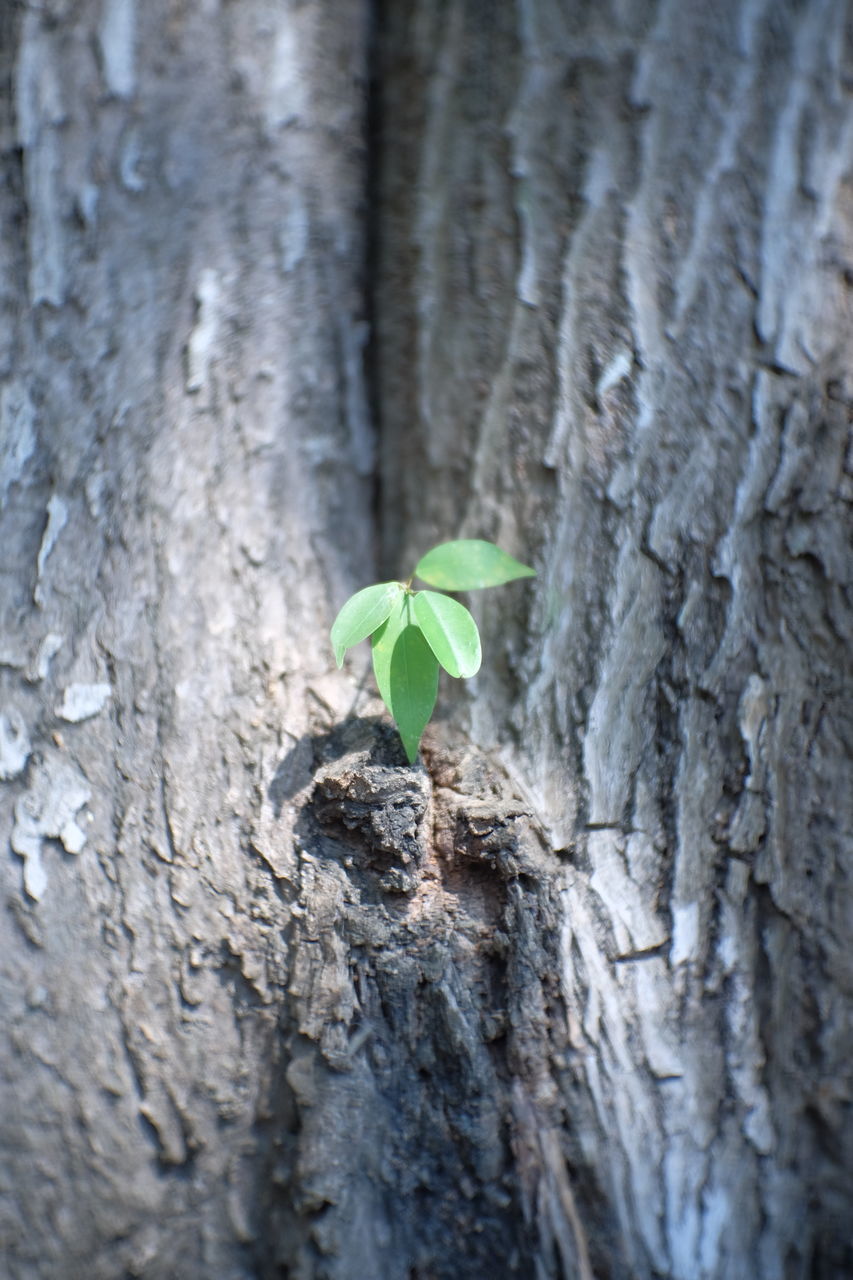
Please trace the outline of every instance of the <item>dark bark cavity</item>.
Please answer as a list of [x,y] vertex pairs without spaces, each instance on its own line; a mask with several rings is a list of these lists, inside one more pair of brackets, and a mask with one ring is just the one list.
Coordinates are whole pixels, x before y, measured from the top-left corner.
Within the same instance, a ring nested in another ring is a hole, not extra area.
[[559,938],[554,857],[546,850],[529,809],[478,752],[459,742],[451,751],[432,742],[424,751],[427,766],[406,767],[396,733],[380,720],[362,717],[296,745],[290,757],[311,755],[313,779],[296,826],[301,875],[288,939],[294,967],[281,1026],[281,1070],[287,1083],[276,1104],[290,1136],[285,1175],[279,1157],[261,1236],[271,1243],[263,1265],[291,1267],[290,1275],[337,1278],[373,1275],[402,1280],[461,1280],[488,1275],[511,1277],[570,1275],[587,1250],[581,1220],[592,1213],[588,1180],[581,1198],[567,1171],[578,1161],[565,1108],[568,1076],[566,1014],[559,988]]

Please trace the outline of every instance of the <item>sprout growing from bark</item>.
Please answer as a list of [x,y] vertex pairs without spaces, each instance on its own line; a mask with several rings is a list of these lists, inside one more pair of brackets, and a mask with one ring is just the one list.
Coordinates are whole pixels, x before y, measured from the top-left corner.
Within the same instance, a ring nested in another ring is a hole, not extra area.
[[[349,647],[369,637],[372,641],[373,668],[380,695],[398,727],[409,762],[414,764],[422,734],[434,710],[437,693],[439,665],[455,678],[473,677],[481,665],[481,642],[476,622],[466,607],[444,592],[472,590],[502,585],[516,579],[535,576],[536,572],[488,541],[467,539],[442,543],[422,557],[408,581],[376,584],[356,592],[344,605],[331,628],[331,641],[339,668]],[[411,584],[415,578],[441,590],[415,590]]]

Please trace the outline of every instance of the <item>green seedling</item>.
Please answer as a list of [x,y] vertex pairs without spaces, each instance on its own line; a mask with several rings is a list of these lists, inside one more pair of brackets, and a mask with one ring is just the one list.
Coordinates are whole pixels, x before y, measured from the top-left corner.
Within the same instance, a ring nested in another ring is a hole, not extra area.
[[[442,592],[471,590],[501,585],[520,578],[536,576],[534,571],[488,541],[467,539],[442,543],[422,557],[408,581],[379,583],[356,592],[344,605],[331,628],[331,639],[338,667],[342,666],[348,648],[371,636],[374,675],[383,701],[397,725],[410,764],[416,760],[420,739],[436,705],[439,665],[456,679],[474,676],[481,665],[481,642],[475,620],[465,606]],[[441,590],[415,590],[411,584],[415,578]]]

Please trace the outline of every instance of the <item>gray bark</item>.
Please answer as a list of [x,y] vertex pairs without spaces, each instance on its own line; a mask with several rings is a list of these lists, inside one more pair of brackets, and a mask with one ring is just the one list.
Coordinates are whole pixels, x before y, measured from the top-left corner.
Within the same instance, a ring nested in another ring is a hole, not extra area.
[[[381,6],[373,35],[361,1],[52,4],[2,10],[4,69],[0,381],[0,831],[6,843],[0,945],[4,1023],[0,1235],[12,1280],[90,1277],[446,1280],[477,1276],[832,1280],[853,1271],[851,1073],[850,555],[853,226],[853,83],[845,4],[508,4],[455,0]],[[407,575],[420,551],[450,536],[490,536],[540,571],[477,602],[486,658],[477,680],[446,687],[419,766],[409,769],[356,656],[335,672],[325,632],[346,594],[381,575]]]
[[280,7],[263,3],[170,5],[108,2],[6,9],[8,44],[14,52],[14,107],[3,143],[2,559],[0,823],[4,847],[3,963],[3,1252],[9,1277],[234,1277],[259,1273],[272,1167],[288,1131],[278,1103],[284,1068],[280,1030],[291,966],[287,935],[297,856],[266,792],[281,758],[314,722],[344,714],[352,699],[345,682],[331,679],[326,639],[330,602],[346,595],[356,574],[372,574],[372,452],[361,378],[364,10],[360,3]]
[[481,5],[389,6],[381,117],[386,123],[382,201],[394,229],[381,240],[380,352],[387,536],[412,551],[449,532],[491,537],[541,568],[513,616],[497,593],[481,605],[487,658],[465,715],[472,739],[518,778],[551,845],[571,860],[560,882],[560,982],[569,1031],[570,1089],[561,1082],[568,1175],[585,1214],[606,1203],[610,1231],[592,1234],[597,1274],[699,1278],[841,1276],[853,1270],[851,1219],[851,700],[851,177],[853,165],[849,7],[842,4]]

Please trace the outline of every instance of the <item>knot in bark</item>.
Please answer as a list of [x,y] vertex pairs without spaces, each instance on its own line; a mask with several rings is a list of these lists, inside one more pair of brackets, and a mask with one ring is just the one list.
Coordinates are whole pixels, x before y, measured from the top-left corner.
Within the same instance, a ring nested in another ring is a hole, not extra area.
[[368,763],[362,753],[332,761],[318,771],[312,801],[313,812],[321,827],[348,849],[345,865],[378,874],[380,888],[388,892],[412,893],[415,889],[427,849],[427,816],[431,794],[429,776],[421,770]]

